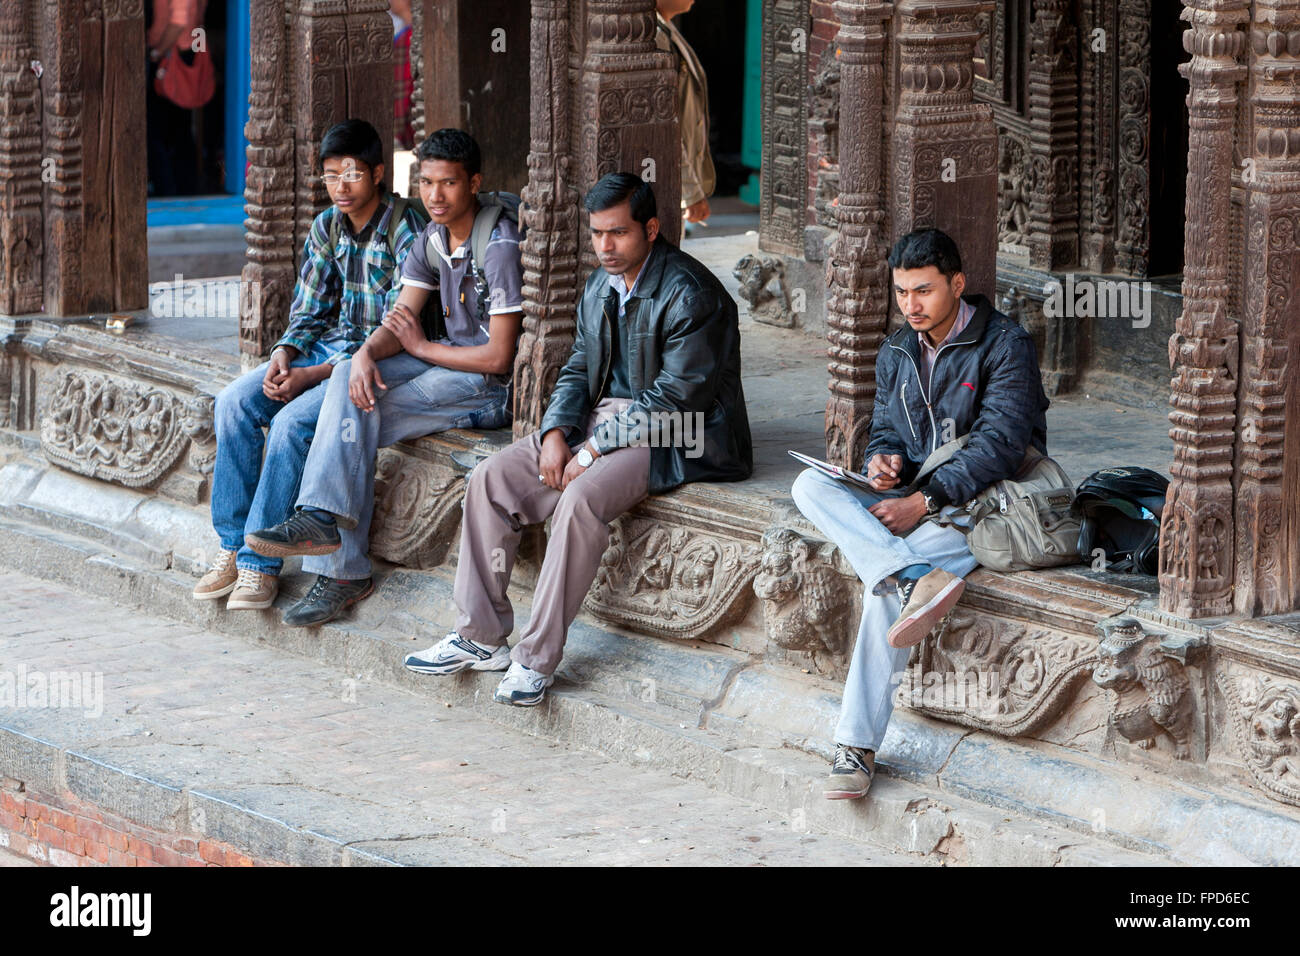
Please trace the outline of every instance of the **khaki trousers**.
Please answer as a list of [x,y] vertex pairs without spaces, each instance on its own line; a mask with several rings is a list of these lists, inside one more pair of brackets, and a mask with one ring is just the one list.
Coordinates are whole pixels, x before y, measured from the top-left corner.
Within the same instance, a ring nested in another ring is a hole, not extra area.
[[[609,523],[647,496],[651,448],[645,446],[616,449],[602,455],[561,493],[538,481],[541,433],[533,433],[481,462],[471,471],[466,490],[454,599],[459,612],[455,630],[463,636],[489,646],[500,646],[513,629],[514,617],[507,589],[524,526],[551,519],[550,535],[535,592],[531,616],[511,654],[513,660],[541,673],[553,674],[561,659],[568,631],[593,581],[609,538]],[[586,437],[598,424],[629,403],[627,399],[605,399],[595,408],[587,423]]]

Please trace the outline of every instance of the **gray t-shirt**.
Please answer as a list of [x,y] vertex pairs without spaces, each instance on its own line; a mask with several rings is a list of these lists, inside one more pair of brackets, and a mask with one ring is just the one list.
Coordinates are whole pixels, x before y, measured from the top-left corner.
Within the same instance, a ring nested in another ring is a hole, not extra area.
[[[458,249],[448,255],[448,229],[444,226],[430,222],[413,245],[403,264],[401,284],[432,290],[439,289],[447,330],[446,343],[457,346],[485,345],[489,340],[488,324],[479,320],[477,291],[472,270],[470,240],[466,240]],[[485,249],[483,268],[488,288],[488,301],[484,317],[522,311],[522,269],[519,232],[515,224],[503,215],[494,228]],[[436,254],[434,265],[429,263],[427,253],[430,237]]]

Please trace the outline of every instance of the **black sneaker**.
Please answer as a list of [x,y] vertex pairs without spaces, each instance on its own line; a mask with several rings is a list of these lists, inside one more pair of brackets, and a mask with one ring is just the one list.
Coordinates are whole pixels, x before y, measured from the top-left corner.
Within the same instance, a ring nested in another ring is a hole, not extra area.
[[316,556],[329,554],[341,548],[341,541],[337,527],[334,523],[316,518],[314,511],[296,510],[287,520],[273,527],[246,534],[245,543],[250,549],[263,556],[277,558],[299,555],[309,555]]
[[316,581],[306,595],[285,613],[283,623],[290,626],[309,626],[322,624],[334,619],[345,609],[368,596],[373,590],[373,582],[371,578],[356,580],[333,579],[319,574]]

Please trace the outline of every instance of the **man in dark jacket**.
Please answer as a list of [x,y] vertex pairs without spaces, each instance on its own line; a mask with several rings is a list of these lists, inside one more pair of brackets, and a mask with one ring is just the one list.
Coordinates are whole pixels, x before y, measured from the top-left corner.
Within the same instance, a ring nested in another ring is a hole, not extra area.
[[[694,480],[738,481],[752,474],[752,448],[740,375],[739,330],[735,303],[709,269],[659,236],[654,195],[649,185],[633,174],[605,175],[585,196],[593,245],[602,267],[589,277],[579,306],[574,348],[555,385],[540,429],[474,467],[467,486],[454,597],[459,613],[455,629],[429,650],[406,656],[405,666],[420,673],[449,674],[465,669],[508,670],[495,695],[497,701],[518,705],[539,704],[561,658],[568,629],[594,579],[608,541],[609,523],[645,497]],[[551,517],[550,537],[535,591],[532,615],[513,652],[505,645],[514,623],[507,587],[523,527]]]
[[[877,359],[875,405],[864,471],[876,492],[863,491],[809,468],[797,477],[791,493],[802,512],[841,549],[865,585],[863,614],[845,688],[834,760],[824,795],[833,799],[865,796],[874,774],[874,757],[892,713],[892,693],[913,646],[923,640],[948,614],[963,592],[963,577],[977,566],[960,531],[922,519],[944,512],[950,515],[989,485],[1016,474],[1031,446],[1046,455],[1046,400],[1032,338],[1018,324],[995,310],[984,295],[963,296],[965,281],[957,248],[946,234],[930,228],[907,234],[896,243],[889,256],[896,298],[907,324],[884,340]],[[962,435],[969,440],[944,463],[917,481],[922,462],[936,449]]]

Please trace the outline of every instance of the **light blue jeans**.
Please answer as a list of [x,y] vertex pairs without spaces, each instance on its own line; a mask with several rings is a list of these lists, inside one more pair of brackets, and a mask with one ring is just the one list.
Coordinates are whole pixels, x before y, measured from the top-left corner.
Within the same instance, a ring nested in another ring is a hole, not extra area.
[[306,464],[296,507],[321,509],[337,516],[342,546],[330,555],[304,557],[303,571],[339,579],[358,580],[370,577],[369,534],[374,505],[374,475],[377,450],[392,443],[454,428],[499,428],[509,420],[508,385],[496,383],[483,374],[442,368],[403,352],[377,362],[380,376],[388,389],[377,392],[374,411],[362,412],[351,401],[348,387],[351,359],[340,362],[331,376]]
[[[214,419],[217,447],[212,480],[211,507],[213,525],[225,550],[237,551],[236,566],[278,576],[283,560],[261,556],[244,545],[244,534],[279,524],[291,514],[305,460],[326,391],[326,381],[306,390],[285,404],[264,396],[262,386],[268,362],[237,378],[217,395]],[[306,354],[301,354],[290,363],[294,367],[324,364],[337,350],[319,342]]]
[[863,610],[843,695],[840,720],[834,739],[838,743],[876,751],[883,739],[892,712],[894,692],[906,668],[911,648],[890,648],[886,634],[900,614],[900,600],[894,587],[878,588],[885,579],[912,564],[930,564],[963,578],[977,566],[961,532],[926,521],[904,538],[893,535],[867,508],[888,496],[858,490],[809,468],[796,477],[791,494],[803,514],[839,548],[864,584]]

